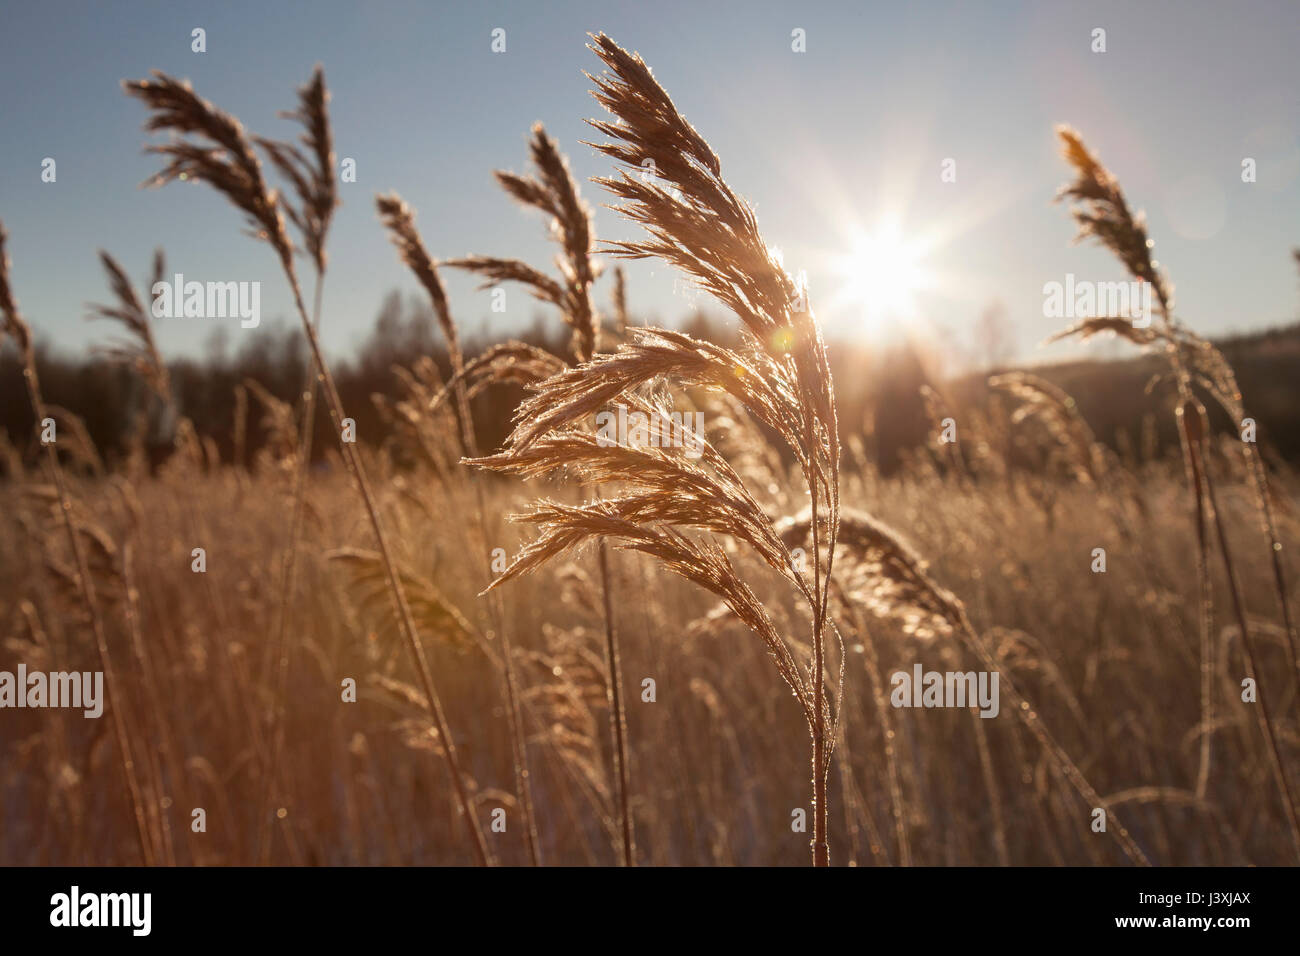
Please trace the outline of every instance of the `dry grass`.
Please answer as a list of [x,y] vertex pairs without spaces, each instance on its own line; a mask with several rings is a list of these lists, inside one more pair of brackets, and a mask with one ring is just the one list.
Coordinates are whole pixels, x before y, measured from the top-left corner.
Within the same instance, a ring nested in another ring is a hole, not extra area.
[[[277,253],[312,354],[313,370],[320,378],[345,463],[357,487],[381,555],[407,646],[415,663],[424,695],[441,741],[441,748],[479,864],[490,863],[490,855],[469,799],[468,785],[460,768],[415,623],[410,610],[370,481],[355,443],[345,438],[343,407],[321,349],[314,324],[306,312],[278,194],[269,189],[261,173],[261,165],[239,121],[198,97],[189,85],[157,72],[154,79],[125,84],[127,92],[143,101],[152,112],[145,129],[195,137],[191,140],[180,139],[165,146],[151,146],[148,151],[169,157],[167,165],[150,183],[158,186],[183,177],[207,183],[220,192],[259,229],[256,237],[267,241]],[[266,769],[270,781],[280,773],[277,748],[272,753]],[[296,221],[319,225],[307,216],[305,206]],[[292,575],[286,573],[282,593],[289,592]],[[291,533],[290,554],[296,553],[296,541]]]
[[[1295,862],[1277,834],[1295,826],[1296,642],[1280,543],[1296,536],[1300,481],[1284,468],[1267,477],[1255,447],[1210,434],[1204,396],[1238,422],[1245,414],[1232,370],[1215,349],[1179,323],[1140,216],[1076,133],[1063,131],[1077,223],[1155,291],[1161,314],[1149,330],[1111,316],[1087,321],[1062,335],[1117,334],[1167,355],[1184,460],[1120,460],[1100,443],[1068,393],[1019,372],[992,380],[1014,407],[963,427],[963,449],[886,477],[856,447],[842,464],[842,432],[826,346],[805,292],[772,255],[751,208],[722,177],[720,161],[638,56],[597,35],[595,96],[610,118],[591,122],[618,173],[598,181],[646,238],[597,246],[589,209],[558,145],[538,126],[529,141],[533,175],[496,174],[509,196],[547,216],[559,248],[555,276],[518,261],[478,255],[441,264],[525,286],[572,330],[566,356],[510,341],[467,356],[438,269],[410,210],[395,193],[377,198],[378,215],[429,299],[452,360],[449,378],[426,356],[399,372],[401,395],[376,400],[398,437],[386,449],[341,442],[320,476],[308,471],[317,378],[337,432],[345,413],[317,340],[335,190],[327,89],[320,69],[299,92],[299,144],[262,139],[167,75],[126,86],[150,110],[149,130],[173,132],[156,184],[191,177],[220,191],[278,256],[313,355],[298,408],[248,380],[238,390],[271,437],[254,462],[221,463],[193,432],[159,474],[66,473],[58,457],[94,464],[89,437],[42,400],[29,328],[14,299],[0,228],[0,314],[20,354],[35,419],[53,415],[72,440],[44,449],[47,478],[23,467],[0,490],[0,663],[105,671],[112,736],[59,710],[14,712],[0,765],[0,862],[79,864],[387,863],[712,864],[1222,864]],[[614,270],[609,329],[593,303],[601,250],[614,258],[657,258],[681,271],[735,313],[740,339],[731,345],[631,323],[622,271]],[[927,669],[1000,673],[1002,717],[890,706],[890,675],[920,662]],[[124,268],[103,254],[114,304],[94,308],[129,334],[114,350],[170,408],[175,403],[146,311]],[[669,436],[674,411],[701,410],[708,425],[692,446],[598,438],[595,416],[618,407],[645,414],[651,438]],[[528,388],[505,446],[484,454],[474,433],[474,396],[501,382]],[[315,310],[305,309],[295,258],[301,247],[315,272]],[[283,197],[264,178],[259,148],[290,188]],[[1013,465],[1011,448],[1036,451],[1040,469]],[[1259,704],[1242,702],[1241,677],[1258,680]],[[1088,571],[1095,547],[1109,553],[1107,574]],[[191,548],[207,549],[208,571],[191,573]],[[1216,628],[1213,610],[1228,601],[1234,624]],[[489,566],[495,547],[515,554],[504,571]],[[189,829],[192,808],[208,811],[207,832]],[[949,414],[933,389],[924,397],[932,416]],[[349,678],[360,688],[356,704],[339,700]],[[790,825],[801,810],[811,816],[811,834]],[[1249,610],[1275,602],[1281,622]],[[541,500],[525,482],[551,483]]]
[[[1235,627],[1217,630],[1216,724],[1201,724],[1193,529],[1187,520],[1180,468],[1152,462],[1138,475],[1146,516],[1131,508],[1142,556],[1120,557],[1115,529],[1088,487],[1063,486],[1053,527],[1027,487],[1003,485],[968,492],[921,469],[887,481],[855,467],[845,471],[845,505],[890,515],[917,554],[934,557],[926,573],[966,605],[974,628],[1150,858],[1156,863],[1291,863],[1285,818],[1253,716],[1240,701],[1241,639]],[[265,722],[276,684],[265,654],[279,597],[274,576],[287,540],[291,482],[225,470],[209,476],[147,478],[129,491],[87,479],[70,482],[89,519],[132,548],[139,621],[159,687],[160,722],[145,724],[145,680],[118,604],[105,609],[108,645],[120,671],[121,699],[145,742],[166,726],[174,736],[181,770],[162,774],[177,836],[189,832],[181,785],[208,811],[209,829],[192,852],[180,841],[178,862],[254,863],[264,778],[254,757],[252,724]],[[714,607],[698,587],[616,551],[611,572],[630,699],[627,722],[640,862],[650,864],[806,864],[808,835],[790,832],[790,810],[808,806],[806,718],[762,645],[727,617],[694,628]],[[339,548],[375,550],[341,473],[311,483],[298,586],[291,598],[293,661],[287,692],[283,806],[305,863],[464,863],[471,860],[447,778],[424,756],[436,742],[375,563],[362,582],[328,557]],[[981,668],[955,637],[891,599],[884,577],[862,580],[847,566],[840,581],[861,594],[845,633],[845,701],[830,793],[829,835],[837,863],[997,864],[992,812],[970,719],[957,713],[888,708],[889,674],[919,661],[935,669]],[[594,566],[583,560],[505,586],[510,624],[530,665],[521,669],[519,688],[533,710],[530,738],[541,851],[548,865],[610,864],[622,853],[609,781],[601,608]],[[445,488],[426,472],[388,475],[374,459],[408,588],[482,819],[498,806],[508,809],[509,830],[489,837],[501,863],[529,862],[519,816],[500,793],[514,777],[498,669],[474,641],[440,624],[446,617],[413,584],[421,579],[473,625],[479,574],[461,555],[477,536],[472,493]],[[12,823],[0,838],[0,858],[13,863],[138,863],[140,852],[125,782],[103,723],[28,710],[10,713],[3,786]],[[1114,838],[1087,830],[1089,809],[1013,717],[1005,699],[1001,718],[984,722],[1012,864],[1122,863]],[[39,556],[47,550],[67,563],[65,539],[47,532],[49,507],[12,483],[0,490],[3,651],[8,670],[42,644],[69,666],[96,666],[80,613]],[[1245,474],[1223,471],[1221,502],[1242,555],[1246,601],[1263,608],[1270,596],[1267,557],[1249,546],[1252,504]],[[808,621],[763,560],[740,551],[733,563],[776,623]],[[1286,674],[1285,634],[1258,618],[1264,674]],[[488,493],[494,513],[526,511],[528,486],[501,485]],[[1217,769],[1202,798],[1195,795],[1200,736],[1214,739]],[[209,543],[211,588],[198,586],[188,562],[194,535]],[[1287,475],[1281,531],[1296,536],[1300,486]],[[1101,542],[1111,553],[1108,575],[1087,573],[1087,552]],[[892,751],[907,856],[900,851],[887,752]],[[1293,719],[1286,719],[1280,742],[1291,767],[1300,745]],[[358,705],[339,705],[340,680],[351,675],[361,686]],[[1159,799],[1140,803],[1115,797],[1147,785],[1167,788]],[[378,678],[411,687],[415,701],[393,697]],[[645,676],[658,682],[656,703],[638,699]],[[198,529],[188,528],[184,502],[200,501]],[[47,807],[80,807],[55,827]],[[882,723],[872,684],[884,688],[887,723]],[[289,864],[290,850],[280,838],[270,859]],[[1284,690],[1276,710],[1293,715],[1295,698]]]
[[[1066,127],[1059,127],[1065,157],[1076,173],[1076,180],[1061,189],[1059,196],[1079,202],[1070,210],[1079,226],[1079,239],[1093,238],[1112,251],[1135,279],[1152,284],[1159,310],[1151,329],[1151,341],[1163,344],[1177,393],[1176,412],[1198,539],[1198,566],[1202,611],[1202,682],[1203,724],[1213,725],[1211,683],[1215,666],[1211,635],[1213,604],[1208,565],[1208,527],[1213,526],[1245,655],[1246,676],[1258,685],[1257,651],[1231,549],[1216,498],[1215,479],[1206,462],[1209,427],[1200,394],[1206,394],[1224,410],[1235,427],[1245,428],[1246,415],[1233,371],[1218,349],[1179,323],[1173,312],[1172,287],[1152,257],[1153,241],[1148,237],[1142,215],[1131,212],[1116,178],[1087,149],[1078,133]],[[1300,690],[1300,649],[1291,616],[1265,473],[1253,441],[1241,441],[1241,453],[1250,475],[1272,562],[1275,589],[1287,635],[1296,692]],[[1294,788],[1280,750],[1273,701],[1278,685],[1271,680],[1253,709],[1266,744],[1275,783],[1281,795],[1295,852],[1300,857],[1300,815]],[[1202,737],[1201,764],[1195,792],[1204,794],[1210,770],[1210,739]],[[1084,323],[1077,331],[1091,333],[1096,324]],[[1133,329],[1142,338],[1147,330]]]

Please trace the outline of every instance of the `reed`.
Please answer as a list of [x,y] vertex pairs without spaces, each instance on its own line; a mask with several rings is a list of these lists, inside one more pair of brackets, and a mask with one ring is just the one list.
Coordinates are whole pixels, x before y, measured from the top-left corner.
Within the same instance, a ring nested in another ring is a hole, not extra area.
[[[327,236],[339,201],[335,178],[336,159],[328,109],[329,95],[322,68],[317,65],[308,83],[298,90],[298,110],[280,114],[303,127],[299,145],[258,137],[254,138],[286,181],[290,182],[296,202],[280,200],[288,220],[294,225],[313,267],[315,291],[311,325],[320,327],[324,282],[328,265]],[[284,709],[291,648],[287,636],[290,605],[295,595],[297,558],[306,504],[307,481],[312,459],[318,371],[316,356],[313,352],[301,392],[302,405],[289,539],[282,565],[280,601],[272,657],[275,674],[275,706],[272,717],[268,788],[262,809],[259,859],[264,865],[269,862],[273,793],[284,737]]]
[[[91,574],[81,533],[74,518],[74,505],[59,461],[56,442],[43,442],[48,471],[56,489],[58,507],[74,561],[77,588],[88,615],[96,649],[103,672],[109,700],[104,705],[111,711],[112,731],[135,820],[143,863],[152,866],[157,860],[147,820],[148,813],[129,743],[125,714],[125,701],[109,651],[104,621]],[[0,315],[4,319],[3,332],[16,343],[21,357],[25,389],[36,430],[43,429],[48,411],[41,389],[31,328],[21,314],[11,285],[6,230],[0,221]]]
[[[448,389],[455,398],[455,408],[460,427],[461,450],[464,456],[477,457],[479,453],[465,376],[465,363],[458,330],[435,262],[428,252],[415,224],[414,213],[396,194],[376,198],[378,213],[399,251],[399,257],[412,271],[429,297],[450,356],[453,380]],[[541,866],[541,852],[532,792],[531,774],[522,713],[519,705],[514,653],[504,610],[498,595],[494,595],[488,604],[502,645],[501,657],[517,794],[521,805],[527,847],[532,865]],[[487,509],[482,482],[475,482],[480,555],[485,579],[491,581],[490,536]]]
[[[530,571],[586,542],[649,554],[669,570],[716,594],[765,643],[804,713],[812,741],[813,863],[829,865],[826,784],[836,724],[825,686],[825,615],[838,519],[838,436],[825,346],[800,289],[771,256],[748,206],[722,181],[718,159],[678,111],[640,58],[599,34],[591,46],[609,70],[595,82],[597,98],[618,121],[592,121],[592,126],[615,141],[595,147],[633,170],[649,158],[669,186],[648,183],[627,173],[599,182],[624,201],[621,212],[648,228],[648,242],[607,244],[613,255],[634,258],[656,256],[682,269],[736,312],[745,328],[745,345],[740,353],[661,329],[631,330],[632,341],[533,386],[534,394],[521,405],[506,450],[475,465],[528,478],[564,471],[589,484],[619,483],[620,494],[574,506],[546,500],[518,519],[536,524],[541,531],[491,587]],[[591,430],[591,417],[614,402],[646,415],[653,435],[668,436],[671,424],[662,382],[682,386],[709,383],[729,392],[762,422],[776,427],[802,466],[813,505],[814,550],[812,583],[779,541],[772,523],[728,462],[700,435],[698,464],[670,443],[652,439],[648,447],[598,440]],[[762,606],[717,543],[686,534],[682,528],[727,535],[747,544],[804,597],[812,615],[813,662],[802,667]]]
[[[1059,190],[1058,199],[1072,201],[1071,214],[1080,228],[1076,241],[1092,238],[1114,253],[1132,277],[1152,285],[1159,311],[1149,328],[1138,328],[1121,316],[1086,320],[1057,335],[1086,337],[1103,332],[1115,333],[1141,345],[1158,344],[1166,354],[1177,394],[1176,415],[1191,496],[1198,543],[1198,574],[1202,599],[1202,712],[1201,762],[1195,791],[1204,795],[1210,771],[1210,732],[1213,721],[1212,677],[1214,664],[1211,635],[1212,595],[1208,565],[1208,524],[1213,524],[1246,659],[1247,674],[1258,683],[1257,650],[1216,498],[1213,476],[1206,466],[1208,424],[1204,406],[1193,387],[1210,395],[1239,426],[1245,415],[1232,367],[1213,345],[1185,327],[1174,315],[1172,287],[1151,254],[1154,242],[1148,237],[1143,216],[1132,212],[1116,177],[1090,152],[1078,133],[1064,125],[1057,130],[1067,162],[1075,169],[1076,179]],[[1271,557],[1275,589],[1286,627],[1293,676],[1300,682],[1300,652],[1290,614],[1277,537],[1258,455],[1251,442],[1242,443]],[[1281,757],[1268,693],[1261,686],[1255,714],[1288,821],[1295,852],[1300,856],[1300,814],[1293,789]]]
[[[536,175],[523,176],[499,170],[493,174],[504,190],[521,204],[549,215],[552,235],[562,247],[557,262],[560,276],[558,280],[518,260],[476,256],[449,260],[447,264],[485,277],[487,286],[507,280],[523,284],[537,300],[554,305],[571,330],[572,361],[579,363],[592,359],[600,345],[601,325],[589,291],[600,269],[593,257],[594,240],[590,209],[582,199],[566,158],[541,124],[534,125],[530,141],[530,155]],[[619,661],[618,641],[610,595],[611,579],[608,558],[602,542],[597,548],[600,585],[603,596],[606,670],[606,695],[621,834],[621,856],[624,866],[635,866],[634,829],[631,810],[626,724]]]
[[288,284],[312,354],[344,460],[359,491],[373,533],[380,550],[405,641],[413,659],[478,863],[487,866],[491,858],[474,810],[469,784],[463,771],[403,587],[366,470],[354,443],[343,440],[343,406],[332,376],[323,356],[317,334],[304,303],[278,194],[267,187],[259,161],[239,121],[198,97],[190,86],[156,70],[153,79],[125,83],[127,93],[141,100],[152,113],[145,127],[149,132],[170,131],[179,138],[166,145],[148,147],[148,151],[168,158],[165,167],[148,182],[155,187],[183,178],[209,183],[242,212],[253,227],[257,238],[267,242],[276,254]]

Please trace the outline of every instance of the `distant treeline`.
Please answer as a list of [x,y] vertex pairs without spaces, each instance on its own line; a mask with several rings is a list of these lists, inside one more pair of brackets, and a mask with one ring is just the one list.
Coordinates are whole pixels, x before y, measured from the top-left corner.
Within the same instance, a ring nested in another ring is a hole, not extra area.
[[[862,344],[834,343],[831,354],[844,436],[857,435],[885,473],[893,471],[911,450],[932,440],[934,427],[921,396],[921,385],[933,387],[959,422],[963,411],[988,406],[984,372],[938,381],[931,358],[913,346],[898,345],[883,349]],[[235,455],[236,386],[251,378],[280,399],[296,405],[306,373],[308,352],[300,330],[267,324],[248,335],[233,353],[216,339],[203,360],[179,359],[168,364],[179,415],[190,418],[200,436],[212,440],[225,462]],[[158,442],[158,410],[137,373],[98,356],[69,357],[40,346],[37,365],[48,402],[79,416],[109,469],[124,460],[137,429],[147,444]],[[391,432],[371,397],[399,395],[394,365],[409,366],[421,356],[433,357],[445,379],[450,367],[434,317],[427,306],[392,293],[385,301],[369,337],[354,357],[333,366],[340,395],[361,441],[381,444]],[[1158,355],[1121,360],[1072,362],[1030,369],[1070,393],[1099,438],[1112,446],[1154,444],[1162,451],[1177,441],[1171,420],[1145,386],[1164,366]],[[1300,411],[1294,400],[1300,373],[1300,324],[1216,341],[1235,370],[1248,412],[1257,420],[1261,441],[1286,460],[1300,461]],[[0,427],[28,462],[35,461],[35,432],[15,353],[0,351]],[[474,415],[481,448],[497,448],[509,432],[513,412],[523,392],[516,386],[489,389],[475,399]],[[516,338],[567,355],[568,329],[550,317],[541,316]],[[733,326],[699,312],[682,325],[686,330],[725,343],[734,338]],[[267,438],[258,424],[262,413],[253,401],[246,426],[245,455],[250,462]],[[318,456],[334,446],[327,415],[319,414],[314,446]],[[489,343],[482,338],[465,343],[470,356]],[[1229,427],[1220,415],[1218,427]]]

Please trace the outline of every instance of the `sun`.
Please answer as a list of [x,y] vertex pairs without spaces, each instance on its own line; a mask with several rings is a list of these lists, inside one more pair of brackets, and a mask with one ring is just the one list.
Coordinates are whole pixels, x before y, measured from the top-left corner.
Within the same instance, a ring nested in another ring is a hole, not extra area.
[[925,266],[926,244],[904,236],[897,223],[885,222],[869,232],[858,232],[850,242],[848,252],[838,258],[835,264],[839,285],[834,299],[847,311],[858,313],[869,325],[877,327],[886,322],[914,318],[918,312],[917,296],[932,286],[933,277]]

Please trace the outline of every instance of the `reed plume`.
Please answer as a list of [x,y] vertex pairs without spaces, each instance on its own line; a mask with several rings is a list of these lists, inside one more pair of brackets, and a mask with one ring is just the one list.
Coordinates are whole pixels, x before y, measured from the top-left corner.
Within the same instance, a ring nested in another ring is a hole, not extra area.
[[[328,263],[326,241],[335,210],[340,205],[334,172],[336,163],[328,105],[330,97],[321,65],[316,66],[308,83],[298,89],[299,109],[279,114],[304,128],[297,145],[261,137],[253,137],[285,180],[290,183],[296,202],[280,197],[284,213],[295,228],[312,263],[315,276],[315,286],[312,325],[320,328],[324,281]],[[313,353],[301,391],[302,405],[289,543],[282,562],[281,595],[273,657],[276,680],[276,708],[272,716],[271,772],[276,774],[283,741],[285,691],[291,651],[287,636],[289,605],[295,592],[297,554],[306,505],[306,483],[311,464],[315,422],[316,393],[319,370]],[[268,863],[271,794],[269,782],[263,812],[260,858]]]
[[[803,294],[763,243],[751,211],[722,180],[717,159],[677,110],[641,60],[602,34],[594,37],[592,48],[608,67],[594,95],[618,121],[591,121],[593,126],[616,141],[596,148],[638,172],[648,157],[674,190],[629,176],[598,180],[625,202],[620,211],[652,233],[650,242],[607,244],[616,257],[659,257],[681,268],[738,313],[748,334],[740,353],[661,329],[632,330],[633,341],[531,387],[535,394],[521,405],[505,451],[473,464],[530,477],[567,470],[583,482],[621,484],[618,496],[574,506],[545,500],[517,519],[537,524],[542,532],[494,583],[493,588],[588,542],[606,542],[655,557],[662,566],[719,596],[764,643],[804,713],[812,741],[814,808],[813,863],[828,866],[826,783],[836,721],[827,697],[824,660],[825,614],[838,518],[838,438],[825,347]],[[726,460],[700,434],[692,437],[698,460],[664,440],[614,442],[591,433],[583,422],[615,402],[646,416],[650,435],[671,434],[672,422],[665,382],[710,383],[729,392],[759,419],[777,427],[802,466],[813,503],[814,552],[812,584],[782,546],[773,525]],[[723,550],[708,538],[694,538],[683,528],[728,536],[747,544],[806,599],[812,613],[813,662],[802,665]],[[823,534],[829,544],[824,562],[820,553]]]
[[613,318],[614,332],[621,341],[626,335],[628,324],[626,289],[626,281],[623,268],[619,266],[614,269],[614,286],[612,294]]
[[[1178,394],[1176,412],[1198,541],[1198,571],[1202,604],[1202,722],[1207,729],[1213,724],[1212,695],[1213,654],[1209,631],[1212,597],[1208,566],[1208,526],[1212,522],[1242,640],[1248,677],[1259,677],[1255,645],[1216,497],[1213,478],[1206,466],[1208,426],[1205,410],[1193,387],[1203,389],[1240,425],[1245,412],[1231,367],[1215,347],[1183,326],[1173,314],[1172,288],[1150,253],[1155,243],[1148,237],[1142,215],[1132,213],[1115,176],[1089,151],[1078,133],[1064,125],[1057,128],[1066,161],[1072,166],[1077,177],[1058,192],[1058,199],[1074,200],[1070,210],[1079,228],[1077,240],[1094,239],[1113,252],[1133,278],[1152,284],[1159,311],[1151,326],[1120,333],[1133,341],[1162,344]],[[1242,442],[1272,560],[1275,589],[1288,634],[1292,671],[1300,689],[1300,647],[1293,627],[1280,558],[1281,547],[1272,518],[1265,475],[1252,442]],[[1300,855],[1300,811],[1280,753],[1267,695],[1261,688],[1256,715],[1290,827],[1295,850]],[[1196,794],[1205,795],[1210,765],[1209,729],[1203,734]],[[1062,333],[1085,337],[1103,329],[1099,319],[1078,324]],[[1103,317],[1106,330],[1117,331],[1123,317]]]
[[[100,250],[99,256],[117,303],[110,305],[92,304],[90,318],[117,322],[128,332],[130,339],[100,349],[110,360],[133,369],[157,397],[170,409],[173,405],[170,377],[154,337],[150,311],[141,301],[123,267],[108,252]],[[164,280],[165,258],[161,248],[155,251],[150,288]]]
[[298,204],[281,200],[284,211],[297,230],[319,277],[326,272],[328,261],[326,241],[335,210],[340,203],[335,174],[336,158],[328,109],[330,95],[326,86],[323,69],[318,63],[307,84],[298,89],[298,110],[281,112],[282,117],[296,122],[304,128],[297,145],[262,137],[254,137],[254,141],[265,150],[275,167],[292,185]]
[[[548,214],[550,235],[560,244],[562,252],[555,260],[560,276],[558,281],[518,260],[476,256],[450,260],[446,264],[488,277],[487,285],[502,281],[517,281],[527,286],[535,298],[555,305],[572,331],[570,349],[574,361],[580,363],[594,358],[600,345],[601,321],[592,303],[590,289],[600,269],[593,258],[593,234],[590,209],[581,197],[567,160],[539,122],[531,129],[530,152],[536,176],[523,176],[499,170],[493,173],[503,189],[520,203]],[[599,545],[597,558],[604,607],[607,671],[606,687],[614,770],[617,786],[623,865],[635,865],[634,830],[631,812],[628,755],[618,642],[610,598],[610,571],[603,543]]]
[[1025,373],[1015,372],[989,377],[988,385],[1008,393],[1023,402],[1012,415],[1012,425],[1032,418],[1040,422],[1059,450],[1066,466],[1081,484],[1102,485],[1110,469],[1103,446],[1095,440],[1095,436],[1080,412],[1074,399],[1062,389],[1039,377]]
[[[414,212],[395,194],[376,197],[377,211],[399,253],[399,257],[411,270],[429,297],[449,352],[453,378],[447,389],[455,398],[463,455],[473,458],[479,454],[465,377],[465,362],[458,331],[436,264],[428,252],[416,226]],[[523,816],[527,848],[533,866],[542,864],[534,806],[526,738],[519,703],[513,649],[499,595],[492,595],[489,606],[502,646],[502,662],[517,792]],[[492,576],[489,554],[490,539],[486,503],[481,481],[474,483],[484,576],[490,581]]]
[[[267,186],[251,143],[237,120],[198,97],[188,84],[156,71],[153,79],[125,83],[127,93],[141,100],[151,112],[145,128],[150,131],[169,131],[181,137],[169,145],[148,147],[148,151],[169,157],[166,166],[147,183],[156,186],[184,177],[207,183],[224,195],[255,227],[255,236],[269,243],[276,253],[292,293],[295,306],[310,347],[345,462],[357,486],[379,548],[405,640],[417,670],[425,700],[442,744],[442,751],[478,864],[487,865],[491,858],[474,811],[468,780],[460,765],[448,725],[363,463],[354,444],[343,439],[343,406],[303,300],[278,195]],[[192,133],[198,141],[183,138]]]
[[599,321],[590,299],[590,288],[596,277],[597,269],[592,259],[593,247],[590,210],[579,194],[567,160],[539,122],[533,127],[529,147],[536,176],[523,176],[499,170],[493,174],[505,191],[523,205],[538,209],[551,217],[551,233],[563,249],[555,261],[561,277],[558,281],[519,260],[480,256],[471,256],[448,260],[446,264],[485,277],[487,286],[504,281],[518,282],[526,286],[536,299],[555,305],[572,331],[571,349],[577,362],[589,360],[599,348]]

